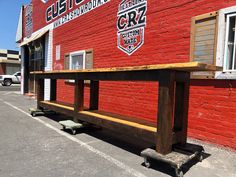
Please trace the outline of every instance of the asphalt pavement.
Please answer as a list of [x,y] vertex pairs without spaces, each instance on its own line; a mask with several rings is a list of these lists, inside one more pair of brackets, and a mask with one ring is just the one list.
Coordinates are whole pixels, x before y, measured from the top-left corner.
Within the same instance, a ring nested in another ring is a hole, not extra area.
[[[0,177],[79,177],[124,177],[146,177],[157,177],[174,176],[174,170],[170,167],[161,163],[153,162],[153,167],[149,169],[143,166],[143,158],[139,156],[142,149],[151,146],[134,138],[131,136],[125,136],[103,129],[103,130],[92,128],[82,129],[74,136],[67,132],[61,131],[62,127],[58,124],[58,120],[67,119],[65,116],[59,115],[51,117],[30,117],[28,110],[31,107],[36,107],[36,102],[34,99],[21,95],[19,91],[0,91]],[[186,166],[185,173],[185,177],[236,177],[236,152],[198,141],[190,139],[189,141],[198,144],[203,145],[205,150],[205,158],[201,163],[193,162],[190,167]]]
[[20,91],[20,84],[14,84],[10,86],[2,86],[0,83],[0,91],[10,91],[8,92],[15,91]]

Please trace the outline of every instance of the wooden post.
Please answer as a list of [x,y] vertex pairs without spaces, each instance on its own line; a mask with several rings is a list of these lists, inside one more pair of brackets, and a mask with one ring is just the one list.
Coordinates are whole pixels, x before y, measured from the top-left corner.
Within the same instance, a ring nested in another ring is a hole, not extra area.
[[50,101],[56,101],[57,87],[57,80],[55,79],[51,79],[50,86]]
[[44,79],[38,79],[37,81],[36,79],[37,85],[37,107],[38,109],[42,109],[39,105],[40,102],[44,100]]
[[176,82],[176,86],[175,103],[175,107],[174,126],[174,130],[177,131],[181,131],[180,136],[178,139],[180,139],[180,143],[183,145],[185,145],[187,140],[187,134],[188,116],[189,98],[190,77],[190,73],[186,72],[184,74],[185,81],[181,82]]
[[75,81],[75,85],[74,100],[74,110],[77,114],[78,112],[79,111],[83,111],[84,109],[84,80],[80,80],[76,79]]
[[79,111],[83,111],[84,109],[84,80],[78,80],[76,77],[75,82],[74,98],[74,113],[73,120],[74,122],[78,122],[77,117],[77,115]]
[[92,110],[98,110],[99,98],[99,81],[91,81],[90,86],[90,104],[89,109]]
[[163,154],[167,154],[171,152],[172,150],[172,141],[173,137],[172,126],[173,119],[174,103],[175,80],[175,72],[170,70],[165,70],[167,71],[160,72],[159,88],[158,107],[158,123],[157,128],[158,126],[157,133],[157,140],[156,151],[159,153]]

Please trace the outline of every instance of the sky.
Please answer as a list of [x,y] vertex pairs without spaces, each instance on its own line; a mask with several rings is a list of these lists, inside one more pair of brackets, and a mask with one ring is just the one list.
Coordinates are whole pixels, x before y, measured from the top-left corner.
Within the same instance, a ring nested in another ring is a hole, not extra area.
[[19,50],[15,42],[16,33],[18,22],[21,6],[25,4],[30,4],[28,3],[32,0],[0,0],[0,49],[6,49],[15,50]]

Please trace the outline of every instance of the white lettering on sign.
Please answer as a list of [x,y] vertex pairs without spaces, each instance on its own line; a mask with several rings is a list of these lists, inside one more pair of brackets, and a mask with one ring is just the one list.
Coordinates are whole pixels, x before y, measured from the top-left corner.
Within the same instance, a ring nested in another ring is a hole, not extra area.
[[[90,0],[86,3],[82,4],[85,0],[58,0],[58,1],[47,8],[46,13],[46,22],[48,23],[54,19],[60,16],[62,17],[58,19],[54,22],[54,28],[56,28],[72,20],[89,12],[109,2],[111,0]],[[61,16],[67,11],[73,8],[74,6],[78,6],[76,9],[64,15],[65,16]]]
[[147,0],[123,0],[119,5],[117,17],[118,17],[117,21],[117,25],[118,33],[117,31],[118,41],[117,39],[118,44],[117,44],[119,49],[126,53],[126,54],[131,55],[137,50],[144,44],[144,36],[146,24]]

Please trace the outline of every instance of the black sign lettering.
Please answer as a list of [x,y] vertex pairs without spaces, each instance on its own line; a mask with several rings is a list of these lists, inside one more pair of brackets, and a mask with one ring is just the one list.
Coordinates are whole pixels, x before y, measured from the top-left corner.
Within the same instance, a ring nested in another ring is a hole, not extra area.
[[[120,16],[118,20],[118,24],[116,25],[118,25],[118,29],[121,30],[125,28],[126,24],[126,22],[124,22],[126,19],[126,14],[124,14]],[[122,26],[122,22],[123,20],[123,24]]]
[[76,5],[77,5],[84,1],[85,0],[75,0]]
[[145,17],[147,9],[147,8],[148,7],[144,6],[140,8],[139,7],[138,11],[140,15],[138,22],[138,24],[141,24],[146,22],[146,15]]
[[47,8],[46,13],[46,21],[48,22],[52,20],[52,15],[51,17],[52,13],[52,9],[51,6]]
[[132,11],[128,13],[129,20],[128,25],[128,27],[131,27],[137,24],[136,17],[137,14],[136,11]]
[[73,8],[73,0],[69,0],[69,9]]
[[66,0],[60,0],[59,7],[60,11],[59,9],[59,14],[64,14],[62,13],[66,12]]
[[58,16],[59,9],[58,6],[59,3],[57,1],[55,5],[54,3],[52,6],[52,17],[55,18]]

